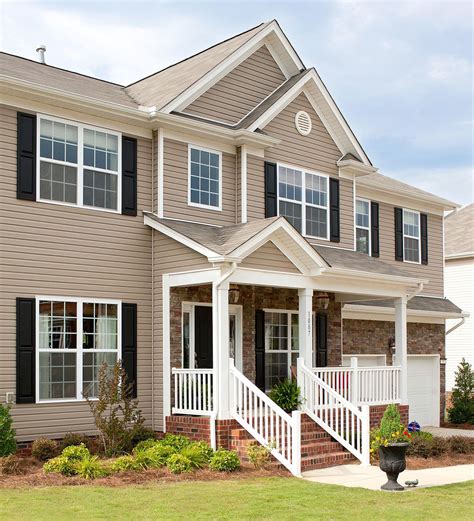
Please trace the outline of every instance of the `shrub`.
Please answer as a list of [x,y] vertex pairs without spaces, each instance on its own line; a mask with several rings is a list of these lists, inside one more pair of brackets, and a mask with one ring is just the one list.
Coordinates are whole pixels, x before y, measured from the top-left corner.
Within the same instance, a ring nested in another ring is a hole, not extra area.
[[212,456],[213,451],[208,445],[204,443],[198,442],[183,448],[180,454],[186,457],[191,463],[192,467],[197,469],[201,469],[209,465],[210,460]]
[[421,438],[425,440],[429,441],[433,439],[433,434],[429,432],[425,431],[420,431],[412,433],[412,444],[416,438]]
[[447,410],[449,421],[456,424],[467,423],[474,423],[474,374],[471,365],[463,358],[457,369],[455,377],[455,385],[452,392],[451,398],[452,406]]
[[93,443],[92,439],[84,434],[69,432],[64,437],[61,442],[59,447],[61,452],[65,448],[71,446],[78,446],[83,444],[90,450]]
[[145,450],[154,447],[159,443],[157,439],[152,438],[148,438],[148,439],[138,442],[132,451],[134,452],[138,450]]
[[77,472],[77,461],[69,460],[66,456],[61,455],[47,461],[43,466],[44,473],[59,473],[66,476],[74,476]]
[[260,469],[265,468],[269,464],[270,460],[271,452],[270,448],[257,444],[253,444],[248,447],[247,452],[250,461],[256,469]]
[[157,468],[165,466],[168,459],[171,455],[177,453],[172,447],[156,443],[155,445],[145,450],[149,459],[153,463],[149,466]]
[[15,431],[12,426],[12,419],[10,413],[10,407],[0,404],[0,457],[7,456],[15,453],[17,447],[15,437]]
[[63,449],[61,456],[65,457],[69,461],[73,462],[76,461],[80,461],[89,457],[90,457],[90,453],[86,446],[82,443],[77,446],[75,445],[69,446]]
[[223,449],[218,449],[211,458],[209,466],[211,470],[225,472],[232,472],[238,470],[240,467],[240,461],[238,456],[236,452]]
[[118,472],[133,471],[140,470],[140,468],[132,455],[124,455],[116,459],[111,463],[110,468],[113,472]]
[[371,453],[377,452],[380,447],[386,447],[393,443],[410,442],[412,438],[412,436],[404,426],[402,425],[399,411],[397,405],[393,404],[389,404],[386,409],[382,418],[379,428],[376,428],[371,431]]
[[90,456],[76,462],[75,466],[77,475],[83,478],[88,479],[94,479],[102,477],[108,475],[108,470],[102,464],[99,460],[97,456]]
[[111,368],[105,363],[101,365],[98,377],[98,384],[99,390],[97,400],[92,400],[89,396],[85,396],[93,415],[95,424],[106,455],[112,456],[131,451],[133,447],[132,442],[138,435],[143,425],[144,419],[138,406],[138,401],[132,398],[132,387],[128,382],[126,374],[119,361]]
[[431,441],[430,439],[427,439],[422,436],[412,436],[412,440],[410,445],[407,450],[407,456],[426,458],[430,457],[431,451],[430,447]]
[[193,466],[190,460],[185,456],[179,453],[175,453],[170,456],[167,461],[167,467],[173,474],[178,474],[191,471]]
[[448,439],[441,437],[433,436],[432,440],[428,442],[430,450],[430,457],[437,457],[442,455],[448,453],[450,449]]
[[58,445],[56,441],[50,439],[44,438],[39,438],[33,442],[31,451],[31,455],[36,459],[43,462],[53,458],[58,455]]
[[152,441],[156,441],[155,434],[153,430],[142,425],[137,425],[132,428],[131,437],[131,443],[132,447],[136,446],[140,443],[150,440]]
[[453,436],[448,439],[449,446],[451,451],[458,454],[470,454],[474,452],[474,438],[470,438],[466,436]]
[[9,475],[21,475],[26,473],[26,469],[27,463],[25,459],[12,454],[12,455],[7,456],[0,458],[0,474]]
[[298,409],[302,402],[300,389],[295,381],[290,379],[285,379],[274,386],[270,392],[269,397],[286,412],[289,413]]
[[163,445],[171,447],[176,451],[174,452],[180,452],[183,448],[188,446],[192,443],[190,439],[182,435],[166,434],[164,438],[160,443]]

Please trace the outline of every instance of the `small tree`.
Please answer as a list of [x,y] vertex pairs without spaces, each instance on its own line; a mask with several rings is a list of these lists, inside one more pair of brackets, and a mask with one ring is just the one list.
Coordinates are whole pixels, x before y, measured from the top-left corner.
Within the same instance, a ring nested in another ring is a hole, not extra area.
[[463,358],[457,369],[455,376],[455,386],[452,392],[451,399],[452,405],[448,410],[448,415],[449,421],[456,424],[465,423],[474,423],[474,374],[471,365]]
[[8,406],[4,406],[0,403],[0,457],[8,456],[16,452],[16,446],[15,431],[12,426],[13,421],[10,414],[10,410]]
[[85,395],[94,418],[95,425],[98,431],[106,455],[112,456],[130,451],[135,433],[143,427],[144,419],[138,406],[138,401],[132,398],[132,385],[128,383],[126,374],[121,365],[120,360],[110,367],[104,362],[99,370],[98,393],[97,399]]

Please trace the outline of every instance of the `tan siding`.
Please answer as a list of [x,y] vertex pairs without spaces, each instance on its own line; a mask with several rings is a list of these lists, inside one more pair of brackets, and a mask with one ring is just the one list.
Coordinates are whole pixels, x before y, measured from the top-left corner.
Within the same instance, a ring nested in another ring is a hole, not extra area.
[[248,155],[247,160],[247,203],[248,221],[259,219],[263,219],[265,217],[264,168],[264,159],[259,157]]
[[164,216],[167,217],[213,224],[229,225],[235,224],[236,212],[236,196],[235,192],[236,174],[236,159],[234,155],[226,153],[222,153],[222,211],[212,210],[190,206],[188,204],[188,143],[165,139],[164,144]]
[[[152,180],[151,175],[151,140],[138,139],[138,216],[134,217],[44,203],[16,200],[16,111],[0,106],[0,166],[2,177],[0,192],[0,242],[2,246],[0,253],[0,400],[4,401],[5,393],[15,391],[15,298],[40,295],[88,297],[117,299],[138,304],[138,391],[141,407],[148,423],[152,420],[151,381],[151,279],[151,231],[143,225],[142,209],[151,209]],[[87,403],[14,405],[12,411],[18,440],[30,440],[39,436],[60,436],[69,431],[93,433],[93,424]]]
[[160,431],[164,429],[163,420],[163,308],[162,275],[166,273],[170,273],[210,268],[211,266],[205,257],[186,247],[166,236],[154,231],[153,236],[153,250],[154,254],[153,273],[153,283],[154,293],[153,306],[154,326],[153,330],[154,340],[153,356],[154,380],[153,384],[154,404],[154,429]]
[[[306,96],[302,93],[263,128],[266,133],[281,140],[280,144],[265,151],[265,160],[279,162],[306,169],[326,174],[332,177],[338,177],[338,168],[336,163],[342,154],[319,118]],[[353,182],[346,179],[340,179],[340,197],[341,213],[340,217],[341,235],[341,243],[329,243],[323,240],[309,239],[313,243],[325,245],[331,244],[338,247],[354,249],[353,206]],[[312,122],[312,132],[307,136],[302,136],[296,130],[294,121],[295,115],[299,110],[304,110],[310,115]],[[258,187],[260,191],[255,192],[252,202],[252,215],[256,218],[264,211],[263,164],[262,166],[262,177]],[[257,210],[261,204],[261,212]]]
[[230,124],[235,124],[276,89],[280,85],[284,82],[286,78],[265,45],[264,45],[188,106],[182,111],[187,113],[217,120]]
[[423,289],[423,294],[428,295],[443,296],[443,255],[442,232],[442,216],[428,215],[428,265],[409,264],[405,262],[395,261],[394,220],[394,206],[386,203],[379,203],[380,215],[379,214],[380,238],[380,259],[401,269],[414,276],[424,278],[430,281]]
[[299,273],[298,269],[294,265],[272,242],[267,242],[267,243],[251,254],[240,264],[240,267],[245,268],[258,269]]

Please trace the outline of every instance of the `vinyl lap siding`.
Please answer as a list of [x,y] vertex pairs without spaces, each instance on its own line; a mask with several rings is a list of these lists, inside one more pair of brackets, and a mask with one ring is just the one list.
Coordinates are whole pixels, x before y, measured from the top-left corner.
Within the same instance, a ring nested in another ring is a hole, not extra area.
[[394,206],[386,203],[379,203],[379,229],[380,251],[380,259],[386,263],[394,265],[396,268],[401,269],[411,276],[428,279],[429,283],[424,286],[422,294],[436,296],[444,296],[443,279],[443,247],[442,216],[428,214],[428,265],[414,264],[399,261],[395,261],[394,215]]
[[[44,203],[16,200],[16,111],[0,106],[0,169],[2,176],[0,191],[0,302],[0,400],[4,401],[6,392],[15,392],[16,370],[15,329],[16,325],[15,308],[15,297],[56,296],[68,296],[115,299],[138,304],[138,395],[142,412],[150,425],[152,415],[151,388],[151,282],[152,278],[151,259],[151,231],[143,225],[142,209],[150,209],[152,189],[151,170],[151,140],[138,139],[138,216],[134,217]],[[18,439],[26,441],[42,436],[61,436],[70,431],[92,433],[94,428],[87,403],[68,402],[51,404],[14,405],[12,411]]]
[[286,80],[284,75],[270,53],[268,48],[264,45],[183,110],[183,112],[232,124],[236,123],[269,95]]
[[300,273],[294,265],[272,242],[268,242],[262,246],[250,255],[241,263],[240,267],[245,268],[258,269],[267,271],[268,270],[296,273]]
[[165,217],[174,218],[211,224],[220,224],[225,225],[236,224],[236,196],[235,192],[236,174],[236,159],[234,155],[222,152],[222,211],[196,207],[188,206],[188,144],[170,139],[164,139],[164,178],[163,182],[164,212]]

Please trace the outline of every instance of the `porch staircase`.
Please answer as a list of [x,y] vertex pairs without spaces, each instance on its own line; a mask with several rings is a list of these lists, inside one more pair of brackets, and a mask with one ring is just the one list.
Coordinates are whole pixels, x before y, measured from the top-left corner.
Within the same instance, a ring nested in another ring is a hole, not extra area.
[[[314,422],[308,415],[304,414],[301,417],[301,472],[345,464],[354,463],[358,461],[354,456],[321,427]],[[236,451],[242,461],[247,462],[248,458],[247,451],[249,447],[256,442],[255,438],[243,427],[239,427],[231,430],[229,444],[231,449]],[[284,466],[274,458],[271,464],[280,467]]]

